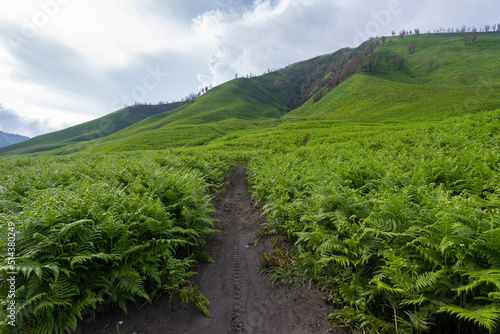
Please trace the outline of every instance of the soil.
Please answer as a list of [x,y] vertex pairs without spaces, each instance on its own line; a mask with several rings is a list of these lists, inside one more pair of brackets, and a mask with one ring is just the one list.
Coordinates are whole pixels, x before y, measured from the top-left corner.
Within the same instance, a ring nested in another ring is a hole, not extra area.
[[[246,166],[239,166],[227,178],[225,193],[214,200],[216,211],[214,216],[217,220],[214,228],[222,232],[211,234],[207,240],[207,250],[214,262],[201,264],[194,269],[200,274],[193,277],[193,281],[210,301],[209,309],[211,317],[204,316],[193,303],[181,304],[164,296],[153,303],[139,310],[134,304],[129,307],[128,316],[121,311],[96,316],[95,322],[89,323],[81,322],[76,333],[83,334],[97,333],[144,334],[148,333],[175,334],[187,333],[228,334],[282,334],[331,333],[332,324],[326,319],[333,308],[321,299],[319,291],[306,285],[283,284],[273,288],[270,279],[261,271],[260,264],[264,253],[272,251],[276,237],[267,236],[257,239],[257,233],[265,219],[249,195],[246,179]],[[334,333],[344,333],[344,330],[336,329]]]

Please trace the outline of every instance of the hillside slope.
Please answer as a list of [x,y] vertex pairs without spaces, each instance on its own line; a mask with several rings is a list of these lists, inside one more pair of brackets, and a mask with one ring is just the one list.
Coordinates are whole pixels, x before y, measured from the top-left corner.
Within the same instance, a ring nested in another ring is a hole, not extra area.
[[138,122],[153,115],[175,109],[181,104],[179,103],[170,103],[172,104],[149,105],[139,105],[127,107],[97,119],[62,130],[42,135],[33,138],[7,147],[0,148],[0,155],[19,155],[26,154],[30,155],[42,152],[52,151],[59,148],[81,143],[104,137]]
[[[373,47],[372,43],[367,43],[356,49],[343,49],[336,52],[293,64],[283,69],[256,77],[235,79],[216,87],[200,97],[168,114],[160,114],[133,125],[101,140],[88,144],[97,151],[121,151],[147,149],[163,149],[171,147],[185,147],[205,145],[215,140],[226,140],[267,128],[289,112],[309,99],[311,93],[321,81],[332,71],[341,71],[349,65],[352,71],[343,71],[342,81],[355,72],[356,67],[354,61]],[[67,153],[70,147],[57,151],[57,153]]]
[[143,113],[135,119],[129,115],[123,121],[122,110],[104,117],[106,127],[102,131],[98,120],[65,130],[32,139],[4,150],[0,149],[0,153],[17,154],[42,152],[52,154],[64,154],[91,149],[95,151],[123,151],[202,146],[214,149],[255,149],[271,147],[280,141],[283,146],[321,143],[336,140],[348,133],[372,133],[378,124],[404,124],[410,122],[433,122],[466,113],[499,109],[500,102],[500,32],[479,34],[475,43],[466,43],[461,34],[429,34],[369,40],[356,49],[345,49],[291,65],[285,68],[256,77],[235,79],[218,86],[192,101],[183,105],[156,106],[150,116]]
[[[332,90],[324,83],[320,84],[322,97],[318,99],[309,99],[305,104],[289,113],[287,118],[321,118],[346,119],[362,121],[399,121],[440,119],[453,115],[458,115],[464,112],[497,109],[500,105],[500,58],[496,55],[500,53],[500,33],[495,33],[480,34],[476,42],[470,45],[465,44],[464,39],[460,34],[434,34],[393,38],[391,44],[387,41],[383,43],[378,39],[379,45],[372,53],[364,57],[360,70],[340,86]],[[416,49],[411,54],[408,50],[409,43],[415,43]],[[403,58],[403,64],[400,68],[396,61],[397,54]],[[430,66],[430,59],[436,61]]]

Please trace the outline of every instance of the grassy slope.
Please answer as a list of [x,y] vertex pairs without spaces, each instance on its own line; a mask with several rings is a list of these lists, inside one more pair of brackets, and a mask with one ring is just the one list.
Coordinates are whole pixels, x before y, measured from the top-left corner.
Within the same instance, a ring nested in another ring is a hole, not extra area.
[[[469,112],[498,109],[500,104],[500,60],[497,56],[500,50],[500,33],[481,33],[474,45],[466,45],[462,36],[458,34],[430,34],[392,38],[392,44],[382,42],[374,53],[384,59],[385,54],[401,54],[406,60],[401,70],[395,69],[391,62],[381,61],[380,70],[385,63],[385,70],[370,74],[362,69],[330,91],[327,86],[321,84],[350,59],[362,53],[363,49],[343,50],[291,65],[287,68],[254,78],[240,78],[218,86],[199,98],[174,110],[157,114],[135,122],[130,126],[86,142],[78,141],[93,138],[91,129],[70,140],[50,140],[56,143],[52,148],[46,141],[40,148],[44,150],[53,149],[52,154],[64,154],[87,149],[98,151],[121,151],[201,146],[205,149],[255,149],[297,146],[341,141],[392,129],[397,130],[409,122],[431,123]],[[324,91],[324,97],[315,103],[312,97],[320,88]],[[412,40],[417,43],[416,51],[408,54],[407,47]],[[33,144],[23,152],[35,152],[39,148]],[[436,59],[431,72],[428,63],[430,58]],[[59,132],[47,136],[58,136]]]
[[224,136],[231,132],[252,128],[262,120],[276,118],[282,115],[285,106],[284,99],[272,96],[270,91],[264,87],[258,78],[245,79],[241,78],[229,82],[214,88],[205,94],[175,110],[169,113],[160,114],[141,121],[98,142],[95,149],[101,151],[115,150],[160,149],[169,147],[201,145],[216,138]]
[[87,149],[91,149],[95,151],[117,151],[147,149],[159,149],[171,147],[202,145],[214,140],[227,140],[252,131],[258,126],[271,124],[277,119],[293,108],[294,105],[300,104],[314,87],[316,81],[322,77],[335,62],[341,62],[348,58],[349,54],[356,51],[342,50],[336,53],[320,56],[310,60],[294,64],[282,70],[273,72],[259,77],[236,79],[219,86],[193,101],[169,112],[157,114],[143,120],[103,138],[56,147],[50,154],[66,154]]
[[[391,70],[384,73],[370,74],[361,70],[331,91],[325,87],[325,96],[317,103],[311,98],[298,108],[290,112],[272,127],[262,128],[230,138],[219,138],[211,142],[207,147],[212,149],[229,150],[275,149],[286,150],[301,146],[307,141],[307,145],[346,142],[364,137],[376,135],[381,132],[406,131],[413,129],[432,127],[436,122],[474,112],[494,110],[500,108],[500,60],[497,56],[500,48],[500,34],[496,33],[480,34],[474,45],[465,45],[461,35],[435,34],[394,38],[391,46],[388,42],[376,49],[376,54],[393,53],[401,53],[405,58],[405,64],[401,70]],[[409,55],[406,47],[411,40],[417,41],[417,50]],[[436,59],[433,69],[429,71],[428,59],[432,57]]]
[[0,148],[0,155],[8,154],[12,155],[33,154],[50,151],[69,146],[104,137],[138,122],[153,115],[160,113],[169,111],[179,106],[179,103],[161,105],[150,105],[146,106],[140,105],[127,107],[97,119],[59,131],[35,137],[26,141],[6,147]]
[[[500,33],[479,34],[476,44],[465,45],[463,37],[457,34],[434,34],[394,38],[392,43],[381,44],[374,52],[379,55],[400,53],[406,59],[402,70],[390,69],[382,73],[370,74],[361,70],[329,92],[324,87],[325,95],[318,103],[310,98],[302,105],[279,119],[262,121],[253,127],[226,129],[222,135],[204,124],[186,128],[165,127],[153,133],[143,133],[141,137],[149,137],[147,148],[158,148],[203,145],[200,149],[232,150],[277,149],[285,150],[304,145],[306,141],[311,145],[347,141],[385,131],[406,131],[409,122],[426,127],[436,122],[466,113],[487,110],[494,110],[500,107],[500,58],[496,57],[500,49]],[[276,98],[272,84],[277,82],[285,86],[290,85],[290,78],[309,80],[302,88],[302,93],[309,91],[312,97],[318,89],[309,89],[315,78],[329,76],[324,74],[338,58],[338,54],[319,57],[258,78],[250,79],[261,83],[262,90],[268,90],[271,97]],[[140,147],[127,144],[134,141],[131,139],[115,143],[113,149],[135,149]],[[290,103],[289,89],[283,88],[281,92],[284,103]],[[416,41],[417,47],[414,53],[409,54],[407,48],[410,41]],[[315,71],[315,76],[300,77],[300,72]],[[436,59],[431,72],[428,63],[430,58]],[[162,139],[155,142],[155,136]]]
[[[323,118],[348,119],[362,121],[379,121],[438,120],[451,115],[458,115],[466,111],[491,110],[500,106],[500,58],[496,55],[500,52],[499,33],[481,34],[474,45],[465,45],[463,38],[457,34],[435,34],[394,38],[392,45],[387,42],[376,49],[376,54],[399,53],[405,57],[405,64],[401,70],[390,69],[384,73],[370,74],[366,72],[359,72],[317,102],[310,100],[289,114],[287,118]],[[415,41],[417,45],[416,52],[409,54],[407,48],[410,41]],[[428,63],[430,58],[437,59],[430,72]]]

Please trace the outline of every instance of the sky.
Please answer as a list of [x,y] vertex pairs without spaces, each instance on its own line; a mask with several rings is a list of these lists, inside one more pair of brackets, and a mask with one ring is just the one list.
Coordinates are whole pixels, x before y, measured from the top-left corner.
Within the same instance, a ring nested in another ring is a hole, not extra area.
[[481,27],[500,23],[500,2],[496,0],[368,0],[67,0],[0,0],[0,131],[19,134],[31,137],[65,128],[103,116],[135,102],[150,103],[178,100],[205,86],[215,86],[239,76],[259,74],[320,55],[334,52],[343,47],[355,47],[369,38],[417,28],[422,32],[433,31],[440,28]]

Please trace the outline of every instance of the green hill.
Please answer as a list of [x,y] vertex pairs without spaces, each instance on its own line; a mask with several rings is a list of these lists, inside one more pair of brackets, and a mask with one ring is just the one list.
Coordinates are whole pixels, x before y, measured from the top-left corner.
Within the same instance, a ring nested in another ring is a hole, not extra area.
[[[466,45],[462,36],[458,34],[443,35],[439,34],[399,37],[394,38],[391,44],[379,42],[379,46],[363,59],[362,69],[342,85],[328,93],[323,87],[324,96],[318,103],[311,100],[288,115],[290,117],[318,117],[359,119],[363,120],[390,119],[400,118],[405,120],[414,119],[441,118],[451,113],[458,114],[463,111],[490,110],[499,105],[498,93],[500,88],[500,59],[496,56],[500,50],[500,33],[481,34],[476,44]],[[404,63],[400,70],[393,62],[397,53],[403,57]],[[408,45],[413,42],[417,45],[414,52],[408,53]],[[430,68],[429,63],[430,59],[436,60]]]
[[0,149],[0,154],[33,154],[37,153],[64,154],[90,149],[96,151],[121,151],[159,149],[175,147],[192,147],[246,149],[264,148],[277,142],[298,145],[307,138],[309,144],[338,139],[338,132],[326,130],[332,127],[346,126],[356,132],[372,131],[377,124],[437,121],[470,112],[497,109],[500,105],[500,42],[500,32],[480,33],[475,43],[466,43],[461,34],[429,34],[369,40],[356,49],[343,49],[331,54],[316,57],[258,77],[235,79],[212,89],[189,103],[153,106],[138,106],[126,108],[97,120]]
[[20,143],[0,148],[0,155],[10,154],[11,155],[32,155],[55,150],[59,148],[82,143],[107,136],[151,116],[177,108],[181,103],[170,103],[172,104],[150,105],[138,105],[127,107],[97,119],[62,130],[47,134],[38,136]]

